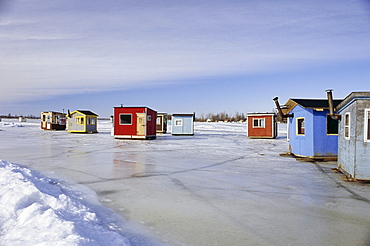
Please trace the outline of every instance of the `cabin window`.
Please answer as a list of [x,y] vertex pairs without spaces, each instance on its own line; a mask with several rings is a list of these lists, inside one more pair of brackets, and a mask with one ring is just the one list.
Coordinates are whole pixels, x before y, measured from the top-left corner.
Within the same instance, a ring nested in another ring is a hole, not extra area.
[[96,123],[96,118],[87,118],[87,124],[90,125],[95,125]]
[[147,115],[147,121],[151,121],[151,115]]
[[175,126],[182,126],[182,119],[176,119],[175,122]]
[[46,115],[43,115],[42,117],[42,121],[44,121],[45,123],[46,119]]
[[84,123],[84,118],[82,117],[76,117],[76,123],[79,124],[83,125]]
[[305,122],[304,118],[298,118],[296,119],[297,135],[304,135],[305,133]]
[[123,125],[132,125],[132,114],[121,114],[119,115],[120,123],[118,124]]
[[263,118],[254,118],[253,121],[253,128],[264,128],[265,126],[265,119]]
[[327,134],[330,135],[334,135],[338,134],[338,126],[339,120],[337,119],[333,119],[328,113],[327,118]]
[[156,121],[156,125],[161,125],[162,119],[161,121],[161,117],[157,117]]
[[365,122],[364,121],[365,128],[364,134],[365,138],[365,142],[370,142],[370,107],[369,109],[365,109],[365,118],[364,116]]
[[344,119],[344,138],[346,139],[350,139],[350,114],[349,112],[345,114]]

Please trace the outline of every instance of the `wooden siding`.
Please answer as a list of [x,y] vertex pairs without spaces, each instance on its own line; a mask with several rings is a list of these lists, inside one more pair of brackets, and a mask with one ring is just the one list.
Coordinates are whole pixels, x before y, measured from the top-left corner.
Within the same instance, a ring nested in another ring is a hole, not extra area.
[[[275,114],[249,114],[247,115],[248,123],[248,137],[251,138],[276,138],[277,134],[277,126]],[[254,120],[257,119],[263,119],[264,123],[263,127],[255,127],[254,124]]]
[[[365,141],[365,115],[366,109],[370,109],[370,91],[366,94],[362,93],[356,93],[350,94],[350,97],[344,103],[339,106],[338,111],[342,117],[342,119],[339,124],[338,155],[338,168],[353,179],[360,180],[370,180],[370,142]],[[345,115],[349,113],[350,120],[349,133],[349,138],[345,138]],[[360,97],[355,100],[356,96]]]
[[[146,107],[114,107],[113,128],[113,134],[115,138],[134,139],[147,139],[156,138],[156,121],[157,113],[156,111]],[[141,114],[145,117],[145,128],[142,132],[138,132],[138,120],[137,116]],[[131,115],[131,124],[121,124],[121,115]]]
[[[172,127],[172,135],[194,135],[194,114],[173,114],[172,117],[172,123],[171,121]],[[177,124],[177,122],[181,122],[181,124]]]
[[[311,157],[336,157],[338,152],[337,150],[338,146],[338,135],[328,135],[326,131],[326,115],[330,112],[326,108],[320,111],[310,108],[305,108],[297,104],[291,112],[295,116],[288,119],[289,128],[289,149],[291,153],[298,156]],[[304,118],[305,134],[297,134],[297,118]]]

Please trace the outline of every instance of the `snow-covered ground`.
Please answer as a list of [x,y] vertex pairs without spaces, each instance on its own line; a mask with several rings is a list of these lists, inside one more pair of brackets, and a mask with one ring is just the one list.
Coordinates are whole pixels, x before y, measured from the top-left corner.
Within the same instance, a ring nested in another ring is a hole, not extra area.
[[158,135],[157,139],[148,141],[136,140],[115,140],[110,134],[110,122],[98,121],[99,134],[72,134],[65,131],[41,131],[39,121],[35,120],[20,123],[4,119],[0,126],[0,195],[0,245],[221,245],[368,245],[370,238],[370,183],[348,183],[340,180],[341,174],[332,172],[336,162],[320,163],[306,163],[278,155],[287,150],[285,125],[280,125],[278,139],[247,139],[246,125],[237,123],[195,123],[195,136],[173,136],[169,134]]

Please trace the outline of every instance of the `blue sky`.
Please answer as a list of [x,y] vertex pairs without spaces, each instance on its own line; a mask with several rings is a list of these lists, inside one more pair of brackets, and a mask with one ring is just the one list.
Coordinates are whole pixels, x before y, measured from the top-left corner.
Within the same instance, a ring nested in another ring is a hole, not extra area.
[[370,91],[370,2],[362,0],[349,0],[307,1],[285,0],[276,1],[256,0],[173,1],[79,0],[48,1],[18,0],[8,1],[0,0],[0,114],[30,114],[39,115],[41,111],[89,109],[104,117],[111,115],[114,106],[125,105],[145,105],[161,112],[195,112],[199,115],[211,112],[267,112],[274,108],[273,97],[279,96],[281,104],[291,98],[325,98],[325,89],[334,88],[334,98],[342,98],[354,91]]

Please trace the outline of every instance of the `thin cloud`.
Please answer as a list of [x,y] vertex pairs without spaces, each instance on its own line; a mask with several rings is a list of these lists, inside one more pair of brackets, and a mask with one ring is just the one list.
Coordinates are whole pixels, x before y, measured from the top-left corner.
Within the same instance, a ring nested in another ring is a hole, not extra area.
[[296,1],[281,1],[277,2],[265,1],[226,1],[181,3],[161,1],[155,4],[149,1],[145,4],[128,1],[78,1],[48,2],[41,5],[29,0],[24,7],[20,1],[15,1],[8,10],[0,25],[6,29],[6,33],[0,34],[0,44],[3,58],[0,63],[1,82],[7,85],[0,88],[1,100],[17,100],[39,96],[64,94],[82,88],[93,91],[114,88],[130,88],[134,86],[145,86],[171,80],[175,81],[192,78],[230,74],[249,74],[299,68],[332,62],[369,59],[369,38],[370,28],[367,22],[366,12],[357,1],[342,3],[335,1],[319,1],[300,3]]

